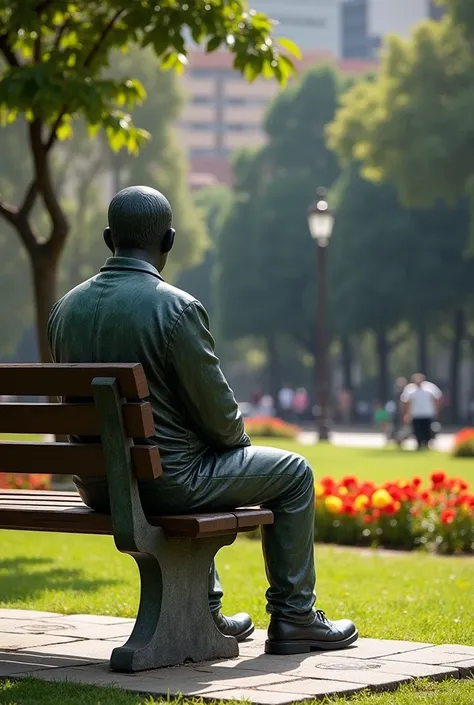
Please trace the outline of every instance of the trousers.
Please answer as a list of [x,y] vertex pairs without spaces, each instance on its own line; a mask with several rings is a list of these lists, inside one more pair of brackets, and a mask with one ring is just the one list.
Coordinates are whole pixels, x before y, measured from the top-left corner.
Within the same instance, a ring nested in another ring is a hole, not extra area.
[[[269,585],[266,595],[268,613],[294,623],[309,624],[313,619],[313,606],[315,602],[314,529],[314,480],[311,468],[302,456],[275,448],[248,446],[220,453],[208,451],[185,472],[169,476],[165,474],[157,480],[139,486],[145,512],[160,514],[176,514],[197,511],[229,511],[240,506],[259,506],[273,510],[274,524],[262,527],[262,544],[266,573]],[[106,483],[88,485],[78,477],[74,479],[85,504],[99,511],[108,511],[108,501]],[[214,564],[209,575],[209,603],[211,611],[220,610],[223,592]]]

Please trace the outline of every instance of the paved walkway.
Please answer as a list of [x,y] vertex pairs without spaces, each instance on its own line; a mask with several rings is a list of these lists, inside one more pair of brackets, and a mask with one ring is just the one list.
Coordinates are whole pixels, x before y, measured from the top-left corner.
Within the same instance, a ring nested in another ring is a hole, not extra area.
[[[382,448],[387,444],[385,436],[383,434],[375,432],[352,432],[336,431],[331,433],[330,439],[331,443],[337,446],[348,447]],[[433,443],[433,448],[439,451],[448,452],[451,450],[454,436],[450,433],[440,433]],[[317,440],[317,433],[313,431],[302,431],[298,440],[305,445],[313,445]],[[415,440],[411,438],[403,443],[403,448],[407,450],[414,450],[416,445]]]
[[0,613],[0,677],[20,677],[28,675],[48,681],[71,681],[90,684],[116,686],[127,690],[164,696],[176,694],[222,700],[245,699],[252,703],[264,705],[277,705],[321,698],[333,694],[350,694],[364,689],[391,690],[416,678],[426,677],[438,680],[448,677],[465,677],[474,672],[474,647],[450,645],[436,646],[431,644],[384,640],[360,639],[352,648],[339,652],[330,652],[282,657],[268,656],[263,653],[264,631],[259,629],[252,638],[241,644],[239,658],[154,670],[131,675],[109,672],[108,659],[113,648],[124,643],[133,626],[133,620],[89,615],[66,616],[53,613],[3,609]]

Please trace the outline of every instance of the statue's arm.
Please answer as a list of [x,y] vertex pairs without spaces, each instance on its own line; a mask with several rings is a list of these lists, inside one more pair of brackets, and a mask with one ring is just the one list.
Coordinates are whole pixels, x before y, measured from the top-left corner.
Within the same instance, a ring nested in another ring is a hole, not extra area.
[[250,441],[244,430],[243,418],[233,393],[221,369],[219,360],[215,353],[215,343],[210,331],[207,312],[199,302],[195,301],[188,305],[175,324],[170,338],[166,360],[167,368],[173,376],[179,395],[189,417],[203,441],[216,448],[230,448],[250,445]]

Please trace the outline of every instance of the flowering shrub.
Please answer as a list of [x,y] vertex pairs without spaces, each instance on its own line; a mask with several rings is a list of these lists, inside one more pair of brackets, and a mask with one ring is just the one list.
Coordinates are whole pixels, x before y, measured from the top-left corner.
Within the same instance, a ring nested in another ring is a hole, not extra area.
[[261,416],[257,417],[245,418],[245,430],[249,436],[273,437],[291,439],[296,439],[300,433],[300,429],[296,426],[288,423],[278,418],[272,417],[266,417]]
[[328,542],[346,545],[378,545],[386,547],[408,549],[423,547],[434,552],[446,554],[469,552],[474,551],[474,495],[468,493],[469,486],[463,479],[449,478],[439,469],[431,474],[429,487],[423,487],[421,478],[417,477],[407,481],[388,482],[379,486],[367,481],[361,482],[355,477],[349,475],[338,482],[329,477],[323,478],[315,487],[315,539],[320,542]]
[[0,489],[22,489],[43,490],[47,490],[51,489],[51,475],[47,474],[18,474],[0,473]]
[[454,457],[474,457],[474,428],[464,428],[457,433],[454,438],[453,453]]

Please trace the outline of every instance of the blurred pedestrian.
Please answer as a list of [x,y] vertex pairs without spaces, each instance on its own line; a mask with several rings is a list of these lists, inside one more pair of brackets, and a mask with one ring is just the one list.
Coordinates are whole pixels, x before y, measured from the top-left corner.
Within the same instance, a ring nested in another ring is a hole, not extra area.
[[294,395],[294,391],[287,384],[280,389],[278,397],[279,405],[282,417],[285,421],[290,421],[292,417],[293,403]]
[[309,401],[306,389],[302,388],[298,388],[295,393],[293,399],[293,409],[297,419],[301,422],[303,421],[309,405]]
[[434,384],[427,381],[424,375],[420,373],[417,373],[412,376],[410,384],[406,385],[401,396],[402,412],[402,417],[404,424],[411,420],[413,433],[416,439],[418,450],[427,449],[433,437],[433,430],[432,426],[438,416],[442,401],[442,391]]

